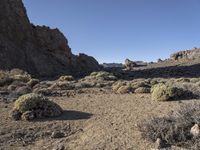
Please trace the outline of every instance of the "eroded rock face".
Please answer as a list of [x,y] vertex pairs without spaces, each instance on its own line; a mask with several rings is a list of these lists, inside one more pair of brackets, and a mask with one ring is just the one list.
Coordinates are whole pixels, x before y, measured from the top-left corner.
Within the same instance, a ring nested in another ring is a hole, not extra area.
[[44,77],[51,77],[63,74],[71,74],[75,76],[83,75],[89,72],[96,71],[100,69],[98,62],[93,58],[83,54],[81,54],[78,56],[73,55],[69,46],[67,40],[61,32],[57,29],[51,29],[45,26],[35,26],[31,24],[27,16],[22,0],[1,0],[0,3],[0,69],[8,69],[19,68],[27,71],[32,74],[36,76]]
[[137,66],[137,64],[135,62],[128,59],[126,59],[125,62],[125,67],[129,70],[130,70]]
[[200,59],[200,48],[195,48],[191,50],[180,51],[171,55],[170,58],[172,60],[179,61],[192,60],[196,59]]

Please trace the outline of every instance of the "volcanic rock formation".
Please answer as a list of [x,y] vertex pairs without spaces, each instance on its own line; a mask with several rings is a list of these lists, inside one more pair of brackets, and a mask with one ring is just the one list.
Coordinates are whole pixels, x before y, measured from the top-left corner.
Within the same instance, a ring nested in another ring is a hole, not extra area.
[[191,50],[180,51],[175,53],[170,56],[170,59],[173,60],[178,61],[191,60],[200,59],[200,48],[195,48]]
[[96,71],[100,69],[98,62],[92,57],[90,57],[84,54],[81,54],[78,56],[73,55],[69,46],[67,40],[61,32],[57,29],[51,29],[45,26],[36,26],[31,24],[27,16],[26,10],[23,4],[22,0],[1,0],[0,3],[0,69],[9,70],[15,68],[19,68],[25,70],[34,75],[40,77],[51,77],[63,74],[71,74],[75,76],[85,75],[93,71]]

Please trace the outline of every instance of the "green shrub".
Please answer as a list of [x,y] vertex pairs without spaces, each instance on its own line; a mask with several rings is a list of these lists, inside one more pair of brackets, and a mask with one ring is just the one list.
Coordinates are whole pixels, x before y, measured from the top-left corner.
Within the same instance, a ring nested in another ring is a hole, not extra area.
[[162,83],[160,83],[155,85],[151,88],[152,100],[158,101],[162,101],[175,100],[181,98],[184,93],[184,91],[180,88],[174,87],[176,86],[169,85]]
[[95,79],[110,80],[116,80],[117,78],[111,73],[103,71],[99,71],[101,72],[93,72],[90,74],[91,75],[85,78]]
[[9,72],[9,76],[14,80],[19,80],[25,82],[27,82],[31,80],[31,75],[24,71],[20,69],[13,69]]
[[[51,101],[50,101],[46,98],[41,95],[35,94],[36,93],[32,93],[21,96],[15,102],[14,108],[15,112],[18,111],[22,114],[23,118],[29,118],[24,120],[30,120],[31,117],[32,119],[36,118],[51,117],[59,116],[62,112],[62,108],[57,104]],[[28,114],[32,116],[27,116]]]
[[10,85],[8,84],[12,83],[13,79],[11,78],[10,77],[8,72],[4,71],[0,71],[0,86]]

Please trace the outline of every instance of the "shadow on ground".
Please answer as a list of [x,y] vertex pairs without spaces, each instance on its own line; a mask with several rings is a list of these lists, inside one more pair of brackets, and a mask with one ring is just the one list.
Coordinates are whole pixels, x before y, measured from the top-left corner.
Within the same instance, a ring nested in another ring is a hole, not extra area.
[[75,111],[71,110],[65,110],[62,115],[58,118],[55,119],[60,120],[75,120],[88,119],[92,117],[90,116],[94,115],[86,112]]
[[80,120],[89,119],[91,118],[93,114],[87,113],[88,112],[83,112],[71,110],[64,110],[61,116],[52,118],[46,118],[34,120],[35,121],[42,121],[40,122],[47,121],[53,121],[57,120],[57,121],[61,120],[59,121],[66,120]]
[[128,71],[122,71],[121,69],[111,70],[106,70],[112,72],[119,78],[129,80],[140,78],[178,78],[182,77],[189,78],[196,78],[200,77],[200,63],[196,64],[187,66],[178,66],[180,65],[172,66],[160,67],[154,68],[150,68],[138,70]]

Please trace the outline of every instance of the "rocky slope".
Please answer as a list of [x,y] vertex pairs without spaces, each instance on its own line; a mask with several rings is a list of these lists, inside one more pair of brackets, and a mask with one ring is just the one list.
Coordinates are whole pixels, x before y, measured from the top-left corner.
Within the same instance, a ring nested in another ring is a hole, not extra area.
[[73,55],[69,46],[67,40],[61,32],[57,29],[51,29],[48,27],[42,26],[42,27],[31,24],[27,16],[25,7],[24,6],[22,0],[1,0],[0,3],[0,69],[4,69],[9,70],[13,68],[19,68],[27,71],[32,74],[36,76],[43,77],[51,77],[63,74],[71,74],[77,76],[84,75],[90,72],[95,71],[100,69],[98,62],[92,57],[90,57],[84,54],[81,54],[78,56]]
[[184,61],[191,60],[200,59],[200,48],[195,48],[191,50],[189,50],[179,51],[171,55],[170,58],[171,60],[180,61]]

